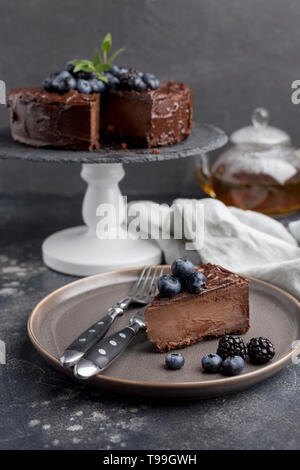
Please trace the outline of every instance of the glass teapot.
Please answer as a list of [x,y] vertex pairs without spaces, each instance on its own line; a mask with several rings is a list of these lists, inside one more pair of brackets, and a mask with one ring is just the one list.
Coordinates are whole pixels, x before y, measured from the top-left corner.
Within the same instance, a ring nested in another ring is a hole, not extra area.
[[204,190],[211,196],[217,198],[229,206],[258,211],[273,216],[285,215],[293,212],[300,208],[300,152],[293,148],[289,135],[282,130],[269,126],[269,112],[263,108],[256,108],[252,115],[252,125],[236,131],[230,137],[231,146],[221,154],[214,163],[210,164],[210,157],[205,154],[197,157],[195,170],[197,179]]

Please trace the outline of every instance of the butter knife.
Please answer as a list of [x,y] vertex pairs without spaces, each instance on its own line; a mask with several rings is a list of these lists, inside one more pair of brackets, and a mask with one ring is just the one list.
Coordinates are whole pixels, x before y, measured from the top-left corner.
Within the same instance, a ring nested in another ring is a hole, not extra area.
[[80,379],[84,380],[92,377],[100,373],[110,365],[119,355],[123,353],[136,335],[146,327],[144,313],[147,306],[145,306],[130,319],[129,325],[95,344],[77,363],[74,368],[74,375]]
[[109,309],[107,315],[99,319],[95,324],[91,326],[78,337],[73,343],[69,345],[60,358],[60,362],[63,367],[71,367],[75,365],[94,345],[103,338],[117,317],[123,314],[132,303],[143,305],[148,304],[153,296],[155,295],[157,278],[163,273],[164,267],[158,266],[154,267],[150,266],[145,266],[142,270],[138,278],[134,284],[128,296]]

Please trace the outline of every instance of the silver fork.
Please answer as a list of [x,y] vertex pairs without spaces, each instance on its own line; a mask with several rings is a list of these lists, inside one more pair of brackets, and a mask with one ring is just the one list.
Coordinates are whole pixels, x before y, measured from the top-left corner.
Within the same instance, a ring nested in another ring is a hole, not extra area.
[[[60,358],[61,365],[65,367],[71,367],[75,365],[93,345],[103,338],[117,317],[122,315],[132,303],[143,305],[148,304],[154,295],[155,289],[155,281],[159,270],[159,266],[145,266],[142,270],[139,277],[133,285],[127,297],[118,302],[112,307],[108,311],[107,315],[100,319],[80,335],[73,343],[69,345]],[[160,268],[160,272],[162,273],[164,268]]]
[[[126,327],[99,341],[77,362],[74,368],[74,373],[75,377],[84,380],[92,377],[100,373],[105,369],[119,356],[123,353],[137,334],[141,331],[145,329],[146,325],[144,313],[148,305],[146,305],[139,310],[136,314],[131,317],[129,323]],[[162,274],[164,269],[162,267],[158,275],[158,268],[156,270],[151,278],[151,287],[155,284],[155,280]],[[156,287],[151,291],[151,295],[155,295],[157,287]]]

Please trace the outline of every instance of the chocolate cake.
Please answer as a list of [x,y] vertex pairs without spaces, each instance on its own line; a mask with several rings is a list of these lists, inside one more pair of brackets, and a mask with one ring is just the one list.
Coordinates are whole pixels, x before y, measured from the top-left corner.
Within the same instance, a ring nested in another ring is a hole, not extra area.
[[163,84],[156,90],[147,90],[143,92],[122,90],[111,90],[103,96],[101,107],[101,120],[102,134],[111,141],[118,143],[125,143],[131,147],[139,147],[148,148],[178,143],[190,135],[192,128],[193,100],[193,92],[186,84],[170,81],[169,83]]
[[94,49],[93,59],[75,59],[67,62],[62,70],[49,73],[43,81],[42,88],[20,88],[9,91],[7,100],[10,117],[11,133],[14,140],[36,147],[49,147],[69,149],[92,150],[100,147],[100,130],[110,147],[115,145],[148,148],[178,143],[184,139],[191,133],[193,108],[193,91],[185,84],[172,81],[161,85],[160,80],[152,73],[139,71],[134,67],[125,67],[114,64],[114,60],[123,51],[122,47],[111,54],[112,35],[108,32],[103,39],[101,47]]
[[99,128],[100,118],[99,114],[100,94],[85,94],[81,93],[76,90],[70,90],[66,93],[62,94],[56,93],[50,93],[39,87],[34,88],[19,88],[8,91],[7,102],[10,118],[12,138],[21,143],[37,147],[49,147],[73,149],[92,150],[99,147]]
[[186,291],[182,291],[173,297],[163,297],[160,293],[152,300],[145,312],[146,327],[149,340],[154,343],[159,352],[164,352],[174,349],[181,348],[200,341],[206,338],[218,337],[227,334],[242,334],[247,332],[249,328],[249,280],[231,272],[219,266],[208,263],[200,265],[199,269],[206,277],[206,287],[198,294],[193,294]]
[[134,90],[110,90],[103,94],[97,93],[85,94],[75,90],[70,90],[63,94],[49,92],[41,88],[20,88],[8,91],[7,103],[10,116],[12,139],[31,146],[91,150],[99,148],[100,120],[101,113],[101,133],[109,144],[125,144],[131,147],[137,147],[148,148],[178,143],[189,135],[192,129],[193,99],[193,91],[185,84],[172,81],[154,90],[148,90],[141,92]]

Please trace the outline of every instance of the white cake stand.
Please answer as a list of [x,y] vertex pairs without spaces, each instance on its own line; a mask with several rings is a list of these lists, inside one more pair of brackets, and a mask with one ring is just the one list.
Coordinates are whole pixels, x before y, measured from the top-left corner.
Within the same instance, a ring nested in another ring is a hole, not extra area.
[[[82,215],[85,225],[62,230],[50,236],[43,242],[42,249],[43,260],[48,267],[63,273],[79,276],[85,276],[103,272],[149,264],[157,264],[161,262],[162,253],[155,241],[142,239],[136,240],[128,238],[124,222],[126,214],[126,210],[123,198],[119,188],[119,183],[125,175],[123,164],[168,160],[194,156],[211,151],[225,145],[227,138],[223,131],[213,126],[195,124],[192,135],[186,140],[178,145],[161,148],[158,155],[151,150],[110,150],[100,149],[94,152],[45,149],[32,148],[17,143],[12,140],[8,128],[0,129],[0,158],[4,159],[11,158],[33,161],[41,161],[61,163],[80,162],[82,166],[81,176],[87,184],[87,189],[83,200]],[[118,239],[104,239],[96,230],[99,219],[97,212],[97,206],[104,204],[112,204],[118,217],[114,227],[118,234]]]

